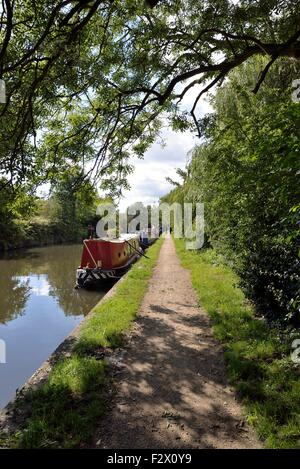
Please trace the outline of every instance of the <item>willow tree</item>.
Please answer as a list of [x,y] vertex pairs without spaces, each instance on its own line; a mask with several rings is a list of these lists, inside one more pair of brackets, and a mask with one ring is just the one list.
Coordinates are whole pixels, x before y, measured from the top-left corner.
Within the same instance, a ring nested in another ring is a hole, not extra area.
[[224,255],[225,259],[236,271],[248,299],[254,300],[258,310],[271,319],[300,325],[300,232],[299,228],[300,210],[299,160],[300,144],[300,105],[291,100],[290,86],[295,77],[300,76],[300,62],[298,66],[283,58],[275,64],[257,96],[250,91],[255,84],[258,71],[266,65],[266,58],[253,58],[238,69],[231,72],[227,80],[211,98],[213,112],[201,123],[205,137],[200,145],[195,147],[182,183],[163,199],[169,202],[201,202],[205,204],[205,227],[206,241]]
[[[257,93],[272,65],[278,58],[283,56],[298,60],[300,56],[300,2],[295,0],[243,0],[233,2],[228,0],[150,0],[143,2],[136,0],[65,0],[30,2],[23,0],[2,0],[0,15],[0,78],[6,82],[7,99],[5,104],[0,104],[0,171],[9,184],[30,180],[34,184],[53,179],[74,165],[80,168],[82,177],[100,178],[109,189],[124,186],[129,171],[128,156],[132,151],[140,157],[154,140],[159,130],[161,116],[168,116],[174,128],[181,130],[195,127],[200,136],[201,130],[197,117],[197,107],[202,96],[225,79],[229,72],[256,55],[268,56],[267,63],[258,75],[253,91]],[[181,100],[196,86],[201,88],[188,113],[180,107]]]

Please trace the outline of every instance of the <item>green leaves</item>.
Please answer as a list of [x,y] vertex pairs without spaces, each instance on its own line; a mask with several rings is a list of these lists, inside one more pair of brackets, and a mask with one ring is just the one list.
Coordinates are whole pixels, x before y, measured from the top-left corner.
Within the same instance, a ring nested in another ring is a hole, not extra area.
[[[300,48],[297,33],[299,18],[299,2],[265,1],[252,2],[247,0],[234,4],[229,1],[215,1],[183,0],[156,2],[154,8],[136,0],[96,0],[92,2],[55,1],[43,0],[34,5],[26,0],[12,3],[6,1],[0,23],[0,75],[7,82],[8,103],[0,108],[0,168],[4,168],[3,175],[19,182],[35,178],[35,184],[74,164],[80,169],[96,179],[108,177],[108,168],[114,167],[117,159],[126,166],[128,157],[133,149],[140,158],[156,137],[160,125],[159,116],[167,113],[174,130],[185,131],[196,125],[200,136],[202,129],[193,110],[196,100],[187,112],[182,110],[177,101],[179,88],[184,95],[197,84],[210,89],[213,83],[220,83],[228,73],[253,56],[269,55],[273,58],[282,55],[289,57],[298,53]],[[256,63],[256,78],[251,85],[253,89],[265,64]],[[119,185],[123,184],[125,174],[120,174]],[[226,104],[231,107],[237,104],[233,100]],[[281,71],[281,82],[286,77]]]
[[194,150],[185,183],[167,196],[168,201],[182,201],[182,193],[185,200],[205,202],[206,233],[211,243],[224,253],[228,261],[234,264],[242,280],[242,284],[249,298],[255,300],[260,310],[274,319],[278,318],[296,322],[300,320],[299,302],[300,276],[299,248],[300,244],[299,215],[300,186],[299,177],[300,106],[291,101],[289,84],[300,70],[299,64],[296,72],[294,62],[284,60],[285,74],[289,81],[282,81],[282,63],[278,62],[256,97],[250,91],[257,78],[257,70],[261,69],[264,61],[257,59],[230,74],[230,78],[216,94],[213,100],[215,112],[209,122],[203,122],[203,129],[207,140]]

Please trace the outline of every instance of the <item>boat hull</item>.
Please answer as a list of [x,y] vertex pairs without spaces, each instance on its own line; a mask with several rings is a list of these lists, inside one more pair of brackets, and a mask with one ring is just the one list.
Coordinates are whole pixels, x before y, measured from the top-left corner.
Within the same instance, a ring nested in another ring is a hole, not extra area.
[[[96,289],[107,283],[116,281],[122,277],[130,268],[133,263],[141,256],[141,249],[138,244],[138,236],[129,240],[130,244],[123,241],[110,243],[109,241],[97,240],[85,240],[81,264],[76,273],[76,288],[83,288]],[[135,246],[139,247],[137,250]]]

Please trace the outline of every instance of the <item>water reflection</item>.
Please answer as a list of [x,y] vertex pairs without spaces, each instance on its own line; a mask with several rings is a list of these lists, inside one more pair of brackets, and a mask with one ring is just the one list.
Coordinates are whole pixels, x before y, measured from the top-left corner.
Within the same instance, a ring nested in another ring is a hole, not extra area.
[[[14,319],[19,315],[23,314],[29,295],[30,288],[29,285],[29,278],[24,282],[17,277],[12,276],[9,272],[4,271],[0,270],[0,319],[0,323],[5,323],[10,320]],[[1,260],[0,262],[0,268],[1,270]],[[10,292],[10,294],[6,294],[6,292]]]
[[81,252],[81,246],[75,246],[53,246],[12,253],[0,259],[0,338],[6,342],[7,364],[0,364],[0,407],[4,406],[13,395],[16,389],[22,385],[49,355],[64,338],[80,321],[106,292],[74,290],[76,268],[79,263]]

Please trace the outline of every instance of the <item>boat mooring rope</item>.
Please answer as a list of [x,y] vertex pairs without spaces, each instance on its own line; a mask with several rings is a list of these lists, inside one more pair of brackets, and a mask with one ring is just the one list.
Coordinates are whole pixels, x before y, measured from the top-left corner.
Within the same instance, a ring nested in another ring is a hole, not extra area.
[[84,239],[83,243],[85,246],[90,256],[94,263],[96,268],[98,267],[98,266],[95,260],[88,247],[85,240]]
[[135,250],[138,254],[143,256],[147,259],[151,259],[150,258],[140,251],[138,250],[126,240],[124,240],[127,244]]

